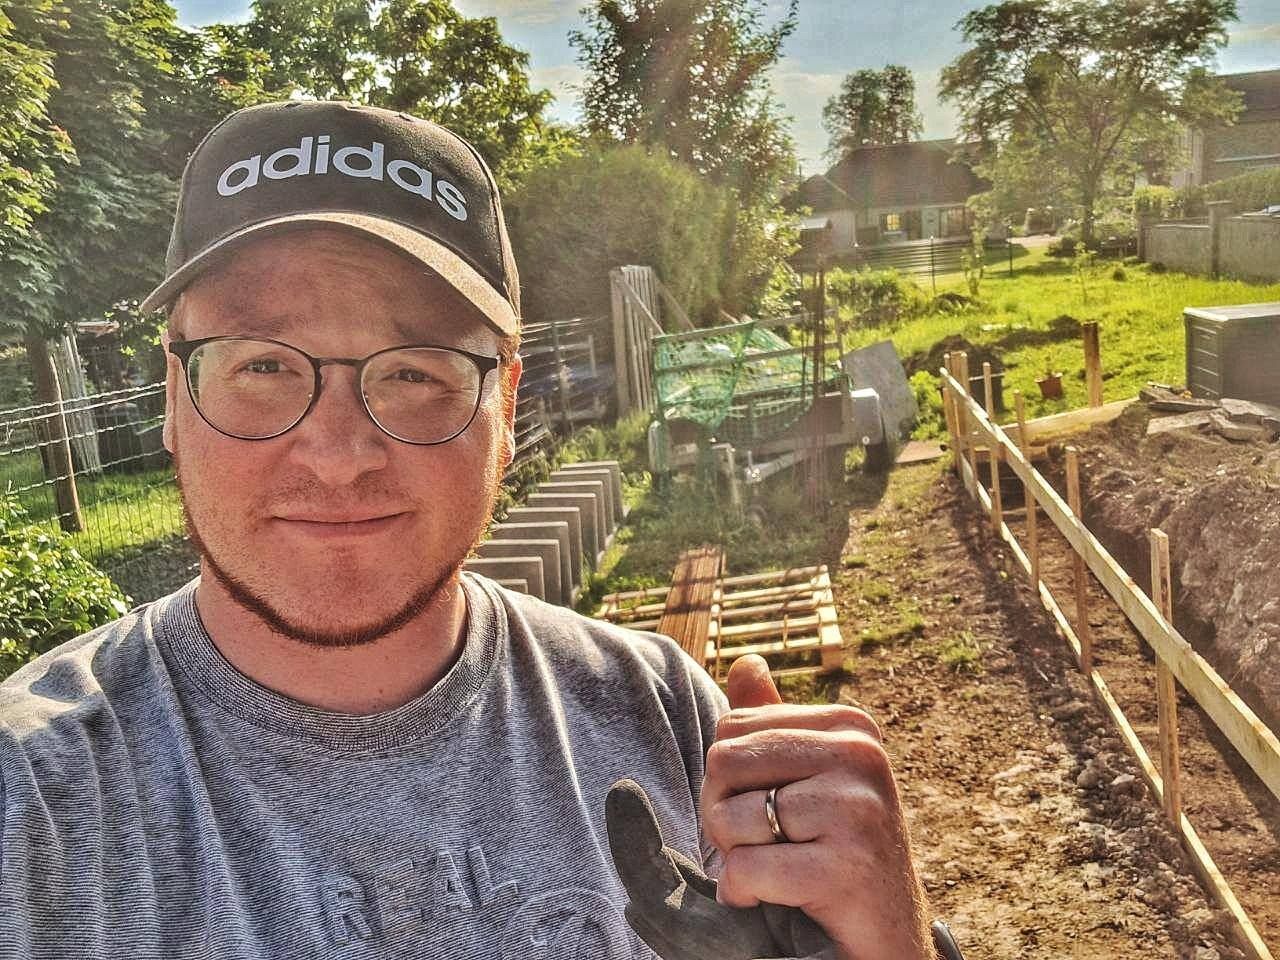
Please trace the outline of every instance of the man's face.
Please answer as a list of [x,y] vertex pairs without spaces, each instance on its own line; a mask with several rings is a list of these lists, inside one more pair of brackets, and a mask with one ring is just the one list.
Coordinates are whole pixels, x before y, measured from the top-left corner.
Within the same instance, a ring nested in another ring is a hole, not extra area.
[[[338,364],[322,367],[322,392],[302,422],[278,438],[247,441],[224,436],[204,422],[192,404],[178,359],[169,354],[165,445],[173,454],[193,542],[232,596],[287,636],[319,644],[349,644],[373,639],[413,618],[455,571],[486,526],[502,469],[511,459],[514,405],[500,387],[501,376],[519,377],[518,365],[486,375],[477,416],[463,433],[445,444],[422,446],[397,441],[372,422],[362,405],[355,369]],[[190,340],[213,336],[258,336],[282,341],[317,357],[361,358],[382,349],[413,342],[452,346],[496,357],[499,339],[453,289],[387,247],[346,233],[309,229],[256,241],[190,284],[170,336]]]

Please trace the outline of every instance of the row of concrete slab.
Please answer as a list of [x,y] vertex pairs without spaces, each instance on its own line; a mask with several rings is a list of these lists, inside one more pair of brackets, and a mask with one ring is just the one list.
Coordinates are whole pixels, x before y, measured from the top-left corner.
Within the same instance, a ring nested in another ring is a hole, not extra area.
[[523,505],[511,508],[505,519],[491,527],[489,539],[476,546],[475,553],[463,566],[509,587],[559,605],[572,606],[580,593],[585,570],[595,569],[625,516],[620,467],[617,461],[590,461],[566,465],[556,470],[528,496]]

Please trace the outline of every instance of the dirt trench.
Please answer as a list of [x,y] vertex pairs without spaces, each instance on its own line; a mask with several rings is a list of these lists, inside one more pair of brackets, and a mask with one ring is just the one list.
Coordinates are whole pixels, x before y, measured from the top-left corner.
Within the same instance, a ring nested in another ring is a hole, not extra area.
[[[1231,442],[1215,434],[1184,430],[1145,437],[1150,413],[1137,403],[1118,420],[1072,440],[1081,452],[1081,480],[1084,518],[1089,528],[1144,589],[1150,589],[1149,529],[1157,526],[1169,535],[1173,571],[1174,625],[1272,730],[1280,730],[1280,590],[1275,577],[1280,568],[1280,444]],[[1061,484],[1061,459],[1049,473]]]
[[[792,687],[791,695],[858,703],[880,721],[899,781],[921,873],[934,913],[948,919],[968,955],[995,958],[1053,955],[1110,960],[1157,956],[1215,960],[1243,957],[1228,935],[1225,918],[1207,901],[1171,831],[1104,713],[1091,701],[1085,681],[1006,548],[994,542],[987,520],[936,463],[895,471],[878,505],[855,510],[834,591],[849,652],[844,677]],[[1280,818],[1251,809],[1248,798],[1222,815],[1223,832],[1239,832],[1268,857]],[[1273,876],[1262,872],[1253,899],[1280,900]],[[1280,925],[1269,915],[1259,924],[1270,943],[1280,938]],[[1196,758],[1187,793],[1205,798]],[[1154,676],[1133,643],[1131,670]],[[1046,578],[1059,577],[1056,558],[1046,558]],[[1137,679],[1124,697],[1140,702]]]

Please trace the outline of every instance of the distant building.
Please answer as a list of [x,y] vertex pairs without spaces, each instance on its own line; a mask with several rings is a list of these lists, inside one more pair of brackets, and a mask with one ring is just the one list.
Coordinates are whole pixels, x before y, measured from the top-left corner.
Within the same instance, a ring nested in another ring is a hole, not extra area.
[[1173,174],[1170,182],[1175,187],[1212,183],[1256,168],[1280,166],[1280,69],[1220,76],[1227,86],[1243,95],[1243,106],[1234,126],[1187,130],[1184,141],[1188,154],[1187,166]]
[[968,197],[990,187],[962,161],[954,159],[957,146],[955,140],[936,140],[857,148],[824,173],[807,178],[787,201],[789,210],[810,207],[814,216],[831,222],[831,248],[837,251],[859,245],[968,235],[973,219],[965,204]]

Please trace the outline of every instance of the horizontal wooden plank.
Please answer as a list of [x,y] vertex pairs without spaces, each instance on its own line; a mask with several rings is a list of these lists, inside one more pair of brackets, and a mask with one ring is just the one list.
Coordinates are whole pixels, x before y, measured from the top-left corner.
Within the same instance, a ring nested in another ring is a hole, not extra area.
[[[1183,843],[1191,857],[1193,868],[1215,902],[1233,917],[1235,938],[1254,960],[1273,960],[1272,955],[1186,816],[1181,814],[1178,825]],[[1140,771],[1159,805],[1163,799],[1163,781],[1155,765],[1097,668],[1087,676],[1098,699],[1110,716],[1128,749],[1138,762]],[[1052,617],[1059,633],[1068,644],[1079,663],[1081,646],[1077,635],[1047,584],[1042,581],[1039,585],[1039,598]],[[1032,572],[1029,559],[1009,527],[1002,523],[1001,536],[1029,578]],[[974,484],[972,476],[965,476],[966,486],[976,491],[979,503],[989,515],[992,502],[981,484]],[[961,460],[961,470],[967,473],[970,466]]]
[[[960,388],[960,383],[943,370],[942,374],[988,442],[1002,446],[1006,464],[1028,487],[1037,502],[1146,641],[1169,666],[1174,675],[1211,718],[1272,793],[1280,799],[1280,740],[1165,619],[1133,580],[1077,518],[1052,486],[1037,472],[999,425],[992,424],[979,404]],[[972,477],[965,476],[966,486],[973,487]]]

